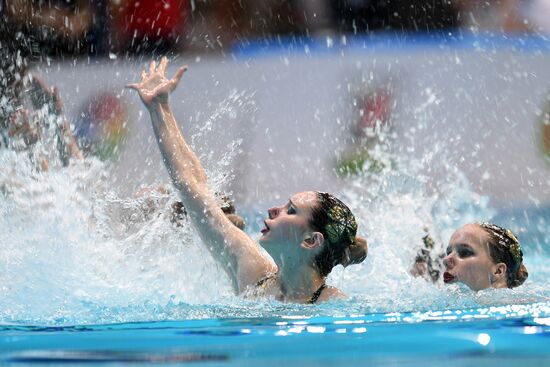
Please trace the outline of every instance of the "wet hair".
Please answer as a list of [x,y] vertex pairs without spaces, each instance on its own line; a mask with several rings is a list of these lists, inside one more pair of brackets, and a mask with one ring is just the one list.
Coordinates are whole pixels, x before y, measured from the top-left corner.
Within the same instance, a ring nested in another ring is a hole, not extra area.
[[322,276],[327,276],[331,271],[333,267],[340,264],[345,267],[352,264],[357,264],[361,262],[366,258],[368,250],[367,242],[363,237],[356,236],[357,228],[357,223],[350,209],[342,202],[331,194],[320,192],[316,192],[317,199],[318,203],[312,209],[310,224],[314,230],[318,231],[323,234],[326,244],[318,255],[314,258],[314,263]]
[[477,223],[488,234],[489,240],[489,252],[492,259],[495,263],[505,263],[507,268],[506,273],[506,279],[508,288],[513,288],[519,286],[524,283],[528,276],[528,272],[523,262],[523,254],[519,240],[516,237],[510,230],[491,223]]

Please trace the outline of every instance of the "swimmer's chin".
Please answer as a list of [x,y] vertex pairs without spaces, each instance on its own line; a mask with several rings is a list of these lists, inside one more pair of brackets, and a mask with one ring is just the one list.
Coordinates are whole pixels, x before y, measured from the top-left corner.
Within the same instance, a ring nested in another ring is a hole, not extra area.
[[266,244],[267,238],[267,233],[262,232],[259,237],[257,241],[258,241],[258,243],[264,247],[265,242]]

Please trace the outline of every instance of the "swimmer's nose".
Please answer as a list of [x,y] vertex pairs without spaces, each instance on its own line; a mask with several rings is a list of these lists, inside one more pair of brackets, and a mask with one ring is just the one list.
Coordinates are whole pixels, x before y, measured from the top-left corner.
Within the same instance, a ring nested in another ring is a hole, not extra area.
[[277,217],[279,213],[279,209],[277,208],[270,208],[269,207],[268,212],[269,219],[273,219]]
[[445,256],[444,260],[443,258],[443,263],[446,268],[449,269],[453,267],[454,265],[454,260],[450,253],[449,255]]

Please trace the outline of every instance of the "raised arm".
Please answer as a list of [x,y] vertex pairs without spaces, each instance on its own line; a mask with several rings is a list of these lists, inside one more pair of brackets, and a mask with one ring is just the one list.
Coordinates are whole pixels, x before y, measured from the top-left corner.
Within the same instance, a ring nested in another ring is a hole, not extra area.
[[169,95],[177,86],[187,67],[180,67],[172,79],[165,78],[167,59],[163,58],[158,67],[154,61],[150,64],[149,75],[142,71],[142,82],[128,85],[137,91],[150,114],[153,128],[165,165],[174,185],[178,190],[183,203],[187,210],[203,241],[213,256],[224,268],[231,278],[235,290],[240,293],[250,285],[255,285],[259,279],[274,271],[276,267],[270,258],[265,256],[258,244],[247,235],[232,224],[217,204],[213,194],[207,186],[205,172],[199,160],[186,142],[179,129],[168,100]]
[[46,85],[41,79],[34,75],[31,77],[30,94],[31,102],[35,110],[39,109],[46,105],[48,106],[48,112],[55,117],[56,132],[58,136],[58,149],[61,161],[64,166],[68,166],[70,158],[78,159],[82,159],[83,155],[71,130],[70,125],[64,114],[62,101],[60,97],[57,87],[49,88]]

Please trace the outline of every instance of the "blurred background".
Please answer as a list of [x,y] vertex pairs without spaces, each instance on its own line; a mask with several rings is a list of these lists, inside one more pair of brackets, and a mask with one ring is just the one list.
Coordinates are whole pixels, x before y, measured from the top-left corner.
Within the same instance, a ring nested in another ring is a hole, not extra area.
[[1,0],[0,48],[2,68],[0,78],[3,116],[8,116],[22,92],[16,87],[28,70],[43,77],[48,84],[59,86],[66,112],[82,147],[114,165],[113,186],[129,194],[142,185],[167,179],[143,109],[137,97],[123,90],[124,85],[135,80],[148,60],[167,54],[175,64],[187,63],[191,66],[183,84],[172,97],[175,111],[214,180],[247,208],[264,207],[302,189],[337,190],[344,179],[391,166],[393,161],[413,156],[419,167],[414,176],[427,178],[426,187],[436,193],[457,176],[449,170],[459,170],[476,193],[489,196],[497,207],[546,207],[550,202],[550,126],[550,42],[550,0],[324,0],[266,1],[194,0],[73,0]]
[[543,34],[550,31],[550,3],[546,0],[434,0],[429,2],[418,0],[300,0],[291,1],[271,0],[260,1],[196,0],[133,1],[127,0],[40,0],[36,1],[16,0],[1,0],[3,48],[11,45],[33,61],[43,61],[44,57],[62,58],[87,57],[107,57],[110,53],[125,55],[145,52],[198,54],[211,53],[225,54],[237,45],[263,39],[294,36],[334,36],[371,34],[383,32],[402,33],[460,29],[471,32],[485,31],[518,33],[529,32]]

